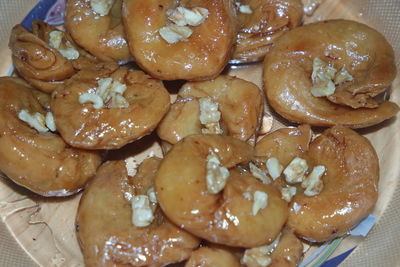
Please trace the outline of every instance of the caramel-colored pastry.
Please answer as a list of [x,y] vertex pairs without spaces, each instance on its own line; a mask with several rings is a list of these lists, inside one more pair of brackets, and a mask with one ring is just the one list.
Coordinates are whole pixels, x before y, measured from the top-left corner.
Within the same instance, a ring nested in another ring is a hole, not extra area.
[[239,29],[237,36],[233,55],[230,61],[232,63],[245,63],[259,61],[263,60],[266,54],[274,42],[287,31],[301,24],[303,15],[303,8],[300,0],[243,0],[236,1],[238,18]]
[[158,171],[155,182],[157,195],[161,208],[169,219],[189,232],[214,243],[240,247],[252,247],[271,243],[278,235],[287,218],[287,203],[281,199],[281,194],[276,188],[268,184],[264,184],[247,171],[237,167],[237,165],[246,163],[252,159],[254,151],[250,145],[233,137],[216,135],[192,135],[183,139],[172,147],[163,160]]
[[207,80],[215,77],[224,69],[231,54],[236,32],[234,3],[229,0],[196,0],[192,1],[154,0],[143,1],[139,0],[125,0],[123,7],[123,19],[131,53],[140,67],[152,76],[164,80],[175,80],[179,79],[192,80]]
[[38,94],[44,100],[48,95],[35,90],[19,78],[3,77],[0,80],[0,170],[16,183],[38,194],[45,196],[66,196],[76,193],[82,189],[85,184],[95,173],[101,162],[100,152],[88,151],[72,148],[66,144],[62,138],[57,134],[53,119],[52,113],[44,108],[37,99]]
[[121,12],[122,0],[70,0],[66,2],[65,17],[65,27],[77,44],[82,47],[90,53],[103,61],[112,61],[120,63],[126,63],[132,59],[129,50],[125,35],[124,29],[122,23]]
[[90,149],[114,149],[119,148],[142,137],[151,133],[156,127],[168,110],[170,103],[170,97],[162,82],[151,77],[138,70],[129,70],[121,68],[114,64],[107,64],[93,68],[82,70],[67,81],[63,86],[58,88],[52,95],[51,108],[54,115],[58,131],[68,144],[74,147]]
[[205,267],[217,266],[222,267],[241,267],[239,260],[228,250],[223,249],[219,248],[207,247],[205,246],[200,248],[192,253],[189,259],[185,264],[185,267],[196,267],[200,266]]
[[354,21],[342,20],[330,20],[307,25],[293,29],[279,39],[265,58],[264,67],[264,88],[270,105],[281,115],[291,121],[319,126],[332,126],[338,124],[354,128],[367,127],[381,122],[395,116],[399,109],[398,105],[389,101],[377,102],[375,97],[382,93],[391,85],[396,73],[393,49],[383,36],[372,28]]
[[366,216],[371,212],[377,200],[378,194],[379,167],[377,155],[370,142],[364,137],[350,129],[342,126],[335,126],[326,130],[311,141],[310,127],[303,125],[298,128],[281,129],[266,136],[256,145],[256,154],[258,163],[267,161],[266,165],[269,175],[273,178],[274,168],[267,163],[274,157],[278,163],[279,175],[275,176],[274,184],[279,184],[281,188],[282,198],[289,202],[289,216],[287,225],[300,237],[312,242],[323,242],[344,235],[355,226]]
[[35,20],[32,24],[32,32],[27,31],[22,25],[16,25],[12,30],[10,38],[9,46],[12,52],[13,63],[19,74],[33,86],[42,91],[49,93],[82,68],[88,67],[97,63],[96,59],[85,51],[76,45],[68,34],[58,29],[39,20]]
[[169,111],[159,126],[157,132],[160,138],[170,144],[174,144],[183,138],[191,134],[199,134],[203,133],[229,135],[244,141],[254,144],[260,124],[261,117],[263,113],[263,95],[261,91],[255,84],[235,77],[220,75],[215,80],[196,82],[189,82],[184,84],[178,93],[178,98]]
[[164,215],[157,203],[157,197],[152,189],[154,188],[154,178],[161,160],[154,158],[149,158],[140,165],[134,178],[129,176],[124,161],[110,161],[105,163],[99,168],[98,172],[86,189],[79,205],[76,224],[77,234],[84,256],[85,266],[113,266],[117,265],[136,266],[163,266],[167,264],[179,262],[189,258],[191,252],[198,247],[200,240],[170,222]]

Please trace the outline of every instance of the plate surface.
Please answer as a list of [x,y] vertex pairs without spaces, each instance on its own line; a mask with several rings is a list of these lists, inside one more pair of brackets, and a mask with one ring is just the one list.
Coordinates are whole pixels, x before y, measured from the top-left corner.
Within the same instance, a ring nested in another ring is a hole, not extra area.
[[[351,250],[356,249],[343,264],[363,266],[368,262],[371,266],[375,263],[393,266],[400,261],[397,245],[397,241],[400,237],[400,226],[396,222],[396,209],[400,204],[400,192],[398,182],[400,174],[400,119],[392,119],[380,125],[359,131],[371,140],[379,156],[381,167],[380,196],[373,214],[378,218],[378,222],[367,238],[349,236],[343,240],[337,240],[320,248],[306,246],[305,262],[315,256],[315,258],[309,266],[322,263],[330,256],[330,260],[326,262],[324,266],[336,266]],[[74,222],[80,194],[72,197],[59,199],[51,199],[39,197],[15,185],[7,179],[0,179],[0,215],[13,237],[36,263],[43,266],[83,266],[83,258],[75,235]],[[400,18],[397,13],[400,8],[400,1],[364,1],[326,0],[312,17],[307,18],[305,22],[334,18],[346,18],[366,23],[383,32],[395,48],[396,54],[400,55]],[[58,24],[62,22],[62,16],[64,0],[52,1],[42,0],[29,14],[23,22],[23,26],[29,27],[33,18],[40,18],[52,24]],[[133,156],[137,163],[150,154],[162,155],[153,134],[122,149],[118,156]],[[229,68],[226,73],[254,82],[261,87],[261,66],[257,64],[241,68]],[[3,260],[6,266],[21,266],[17,257],[9,254],[3,255],[0,250],[0,266]],[[12,64],[7,49],[2,41],[0,54],[8,57],[0,70],[3,77]],[[392,101],[400,104],[400,79],[399,74],[392,87]],[[274,115],[272,130],[289,125],[285,120]],[[2,19],[12,19],[14,13],[19,13],[18,9],[8,13],[2,10]]]

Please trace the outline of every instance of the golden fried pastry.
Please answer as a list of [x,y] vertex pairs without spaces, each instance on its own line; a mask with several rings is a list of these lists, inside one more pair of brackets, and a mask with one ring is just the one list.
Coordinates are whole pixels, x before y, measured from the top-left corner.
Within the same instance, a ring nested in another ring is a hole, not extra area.
[[303,256],[303,244],[295,235],[292,231],[288,229],[284,229],[280,237],[279,242],[277,246],[271,254],[272,261],[270,267],[293,267],[298,266]]
[[46,111],[35,96],[40,95],[43,101],[48,96],[30,87],[22,80],[18,78],[2,77],[0,81],[0,170],[16,183],[38,194],[45,196],[67,196],[80,191],[89,178],[93,176],[101,162],[101,155],[97,152],[90,152],[71,148],[56,134],[51,132],[57,130],[52,127],[51,118],[51,113]]
[[252,159],[254,151],[250,145],[233,137],[216,135],[191,135],[178,142],[166,155],[158,171],[155,182],[157,195],[161,208],[173,222],[189,232],[212,242],[229,246],[252,247],[270,243],[276,238],[287,218],[287,203],[281,199],[281,194],[275,187],[261,182],[254,177],[248,172],[239,168],[235,168],[236,164],[245,163]]
[[53,112],[58,130],[67,143],[74,147],[90,149],[114,149],[119,148],[142,137],[151,133],[168,110],[170,103],[170,96],[161,81],[154,79],[140,71],[123,69],[114,64],[106,65],[94,68],[82,70],[67,81],[63,86],[58,88],[52,95],[51,108]]
[[[281,166],[279,179],[285,184],[282,189],[294,189],[294,193],[289,197],[290,207],[289,217],[287,225],[300,237],[313,242],[323,242],[345,234],[355,226],[366,216],[371,212],[376,202],[378,194],[377,190],[379,175],[378,159],[374,149],[368,140],[352,130],[342,126],[335,126],[325,131],[310,142],[310,127],[301,125],[298,129],[283,129],[266,136],[256,146],[256,153],[258,160],[275,158]],[[290,192],[281,190],[283,198]]]
[[234,77],[222,75],[211,81],[193,82],[189,82],[183,85],[178,94],[178,98],[159,126],[157,132],[160,138],[170,144],[174,144],[186,136],[193,134],[199,134],[204,133],[230,135],[243,141],[255,141],[256,135],[263,112],[263,95],[259,88],[253,83]]
[[124,0],[123,11],[123,18],[130,49],[138,65],[152,76],[164,80],[174,80],[178,79],[193,80],[204,80],[216,77],[224,68],[231,54],[236,32],[234,3],[229,0],[195,0],[191,1],[185,0],[180,1],[166,0]]
[[66,4],[65,15],[65,27],[76,43],[98,58],[104,61],[112,61],[120,63],[125,63],[131,60],[131,57],[126,39],[122,23],[121,12],[122,0],[68,0]]
[[391,85],[396,73],[393,49],[381,34],[365,25],[356,22],[344,20],[332,20],[307,25],[293,29],[279,39],[265,58],[264,69],[264,88],[270,105],[281,115],[289,120],[319,126],[330,126],[338,124],[354,128],[364,127],[376,124],[395,116],[399,109],[397,104],[387,101],[379,103],[373,98]]
[[295,230],[296,234],[308,240],[320,242],[334,238],[345,234],[371,212],[377,200],[378,194],[379,167],[377,155],[368,139],[347,128],[336,126],[327,130],[310,144],[308,155],[313,159],[313,165],[324,165],[327,170],[326,174],[323,178],[324,189],[319,195],[310,198],[304,195],[295,195],[291,203],[288,226]]
[[219,248],[202,247],[192,253],[189,259],[185,264],[185,267],[212,267],[216,266],[221,267],[241,267],[239,260],[228,250],[223,249]]
[[152,265],[161,266],[171,263],[179,262],[189,258],[192,251],[198,247],[200,240],[174,225],[164,216],[157,203],[157,199],[152,190],[154,181],[154,177],[161,159],[149,158],[142,163],[134,177],[129,178],[124,161],[112,161],[104,163],[99,169],[95,177],[85,190],[78,208],[77,221],[77,233],[84,256],[86,266],[147,266]]
[[295,236],[291,230],[285,228],[278,236],[273,243],[259,247],[252,248],[245,250],[241,259],[241,263],[248,267],[258,267],[262,266],[281,267],[293,267],[297,266],[302,258],[303,252],[303,245],[301,241]]
[[255,149],[255,156],[258,158],[268,159],[269,158],[276,157],[283,166],[287,166],[291,162],[293,158],[302,156],[309,149],[309,145],[311,141],[313,133],[309,125],[301,125],[297,127],[285,128],[281,128],[275,131],[270,133],[257,142]]
[[230,62],[235,63],[253,62],[262,60],[272,44],[283,34],[287,31],[297,26],[302,22],[303,12],[303,8],[300,0],[242,0],[237,2],[239,30],[232,58]]
[[35,20],[32,24],[32,32],[27,31],[22,25],[16,25],[12,30],[10,38],[9,46],[12,52],[13,63],[19,74],[33,86],[45,92],[50,93],[59,85],[69,78],[80,69],[97,63],[96,59],[80,48],[73,42],[69,35],[39,20]]

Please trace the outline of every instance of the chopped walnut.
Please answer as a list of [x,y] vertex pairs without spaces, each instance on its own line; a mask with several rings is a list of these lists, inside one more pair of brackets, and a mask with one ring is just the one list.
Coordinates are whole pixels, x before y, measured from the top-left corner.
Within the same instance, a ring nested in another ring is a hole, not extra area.
[[292,199],[295,194],[296,196],[297,190],[297,188],[293,186],[289,186],[281,189],[282,199],[283,199],[288,202],[290,202]]
[[267,266],[271,264],[272,260],[270,256],[273,251],[275,250],[278,245],[280,240],[281,235],[280,233],[277,237],[271,244],[253,248],[249,249],[246,249],[244,254],[241,260],[240,259],[240,263],[245,265],[249,267],[263,267]]
[[149,197],[145,195],[138,195],[133,197],[131,201],[132,215],[132,224],[137,227],[145,227],[151,224],[154,218],[153,211],[151,207]]
[[261,126],[258,132],[259,135],[263,135],[271,131],[273,123],[273,117],[271,115],[265,114],[264,115],[262,118]]
[[33,114],[30,114],[27,110],[23,109],[18,114],[18,118],[26,123],[37,131],[41,133],[48,132],[49,130],[54,132],[55,130],[56,132],[56,126],[55,126],[53,114],[50,112],[48,112],[45,117],[43,114],[37,112]]
[[268,203],[268,194],[264,192],[260,191],[255,191],[253,195],[254,203],[253,201],[252,211],[252,215],[255,216],[257,215],[258,211],[267,207]]
[[200,111],[200,115],[199,117],[201,124],[205,126],[202,130],[203,135],[204,134],[222,134],[223,132],[220,126],[219,122],[221,117],[221,113],[218,110],[218,103],[214,102],[213,102],[211,98],[201,98],[199,99]]
[[108,15],[114,3],[114,0],[90,0],[90,5],[93,11],[100,15],[100,16],[104,16]]
[[240,13],[248,14],[252,14],[253,13],[251,7],[248,5],[240,5],[239,10]]
[[69,60],[73,60],[78,59],[80,55],[78,51],[74,48],[70,47],[72,48],[60,49],[58,49],[58,50],[64,58],[68,59]]
[[325,166],[319,165],[320,166],[315,166],[310,174],[302,183],[301,186],[305,189],[304,194],[308,196],[313,196],[317,195],[321,193],[323,188],[323,182],[321,179],[326,170]]
[[250,162],[249,165],[250,171],[253,176],[257,178],[262,182],[265,184],[270,184],[271,182],[270,178],[267,176],[266,172],[259,168],[254,164]]
[[190,9],[178,6],[176,9],[166,11],[166,13],[168,18],[172,23],[161,28],[159,31],[160,36],[166,41],[171,44],[186,40],[192,35],[193,31],[186,25],[193,26],[197,26],[203,23],[207,19],[209,12],[206,8],[196,7]]
[[329,64],[317,57],[313,61],[312,84],[313,83],[311,90],[312,95],[316,97],[320,97],[327,96],[334,94],[336,88],[333,80],[337,71],[334,67],[330,66]]
[[191,9],[189,9],[182,7],[177,7],[176,9],[170,10],[167,11],[167,15],[169,20],[173,22],[177,25],[180,26],[184,26],[188,25],[193,26],[197,26],[203,23],[206,18],[208,17],[209,12],[206,8],[195,7]]
[[296,157],[290,163],[283,172],[285,176],[286,182],[291,183],[300,183],[305,179],[305,175],[308,169],[308,167],[307,162],[303,159]]
[[50,131],[54,132],[56,131],[56,127],[53,114],[51,113],[53,112],[47,112],[45,118],[45,122],[46,126]]
[[247,192],[245,192],[242,194],[244,198],[250,201],[252,200],[252,196],[251,193],[246,191]]
[[93,103],[93,107],[96,109],[100,109],[105,105],[109,108],[125,108],[129,107],[129,102],[123,97],[123,93],[126,91],[127,85],[123,84],[118,81],[111,78],[103,78],[98,80],[98,86],[95,93],[85,93],[79,96],[79,104],[89,103]]
[[154,187],[150,187],[147,192],[147,197],[148,195],[149,199],[152,203],[158,203],[158,202],[155,190],[154,191]]
[[353,76],[346,70],[345,66],[342,67],[340,71],[338,71],[327,63],[319,58],[315,58],[313,62],[313,68],[312,79],[313,85],[311,89],[312,96],[319,97],[330,96],[334,94],[336,89],[336,85],[338,85],[346,82],[350,82],[354,80]]
[[49,45],[54,48],[57,49],[59,49],[60,48],[63,36],[63,33],[60,31],[53,31],[49,33]]
[[251,14],[253,13],[251,7],[248,5],[242,5],[240,1],[237,1],[235,4],[237,9],[240,13],[247,14]]
[[188,39],[191,35],[193,32],[189,27],[185,26],[180,26],[173,24],[160,28],[159,32],[162,38],[169,43],[172,44],[176,43],[180,41],[184,41]]
[[272,178],[274,180],[280,177],[281,174],[283,170],[283,166],[279,163],[278,159],[274,157],[270,157],[266,162],[266,165],[268,172]]
[[83,93],[83,94],[79,96],[79,103],[82,104],[88,103],[92,103],[94,108],[97,109],[101,109],[103,106],[103,99],[98,95],[94,93]]
[[337,85],[342,83],[349,82],[354,80],[353,76],[346,70],[345,66],[343,66],[341,70],[337,73],[334,79],[334,83]]
[[212,194],[216,194],[220,192],[225,186],[227,180],[230,174],[228,169],[220,165],[221,163],[219,160],[218,156],[213,152],[212,152],[208,155],[207,159],[206,172],[206,179],[207,187],[208,191]]
[[80,54],[79,53],[75,48],[71,47],[65,48],[67,49],[62,49],[60,48],[61,46],[63,35],[64,34],[60,31],[51,31],[49,35],[49,45],[59,51],[61,55],[67,59],[72,60],[79,58]]

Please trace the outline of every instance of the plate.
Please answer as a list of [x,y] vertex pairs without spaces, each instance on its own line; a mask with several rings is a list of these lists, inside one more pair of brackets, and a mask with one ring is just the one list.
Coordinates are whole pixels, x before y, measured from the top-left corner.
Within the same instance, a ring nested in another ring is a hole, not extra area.
[[[400,235],[400,227],[397,223],[396,211],[400,203],[400,190],[399,186],[400,172],[400,119],[392,119],[377,126],[358,131],[371,141],[379,156],[381,169],[380,174],[381,178],[379,186],[380,197],[372,214],[377,218],[377,223],[367,237],[353,236],[338,239],[318,247],[305,244],[305,256],[301,266],[336,266],[345,259],[342,266],[359,266],[381,264],[388,266],[393,266],[400,261],[397,245]],[[0,180],[0,215],[13,238],[39,266],[83,266],[83,258],[75,235],[74,222],[80,194],[66,198],[45,198],[37,196],[24,189],[17,186],[5,178]],[[384,33],[396,50],[396,55],[400,54],[400,21],[398,14],[400,7],[399,1],[326,0],[311,17],[305,19],[305,23],[332,18],[346,18],[366,23]],[[62,23],[64,0],[41,0],[31,11],[21,23],[29,29],[33,19],[39,18],[55,25]],[[113,156],[118,157],[132,156],[137,163],[152,154],[161,156],[161,152],[153,134],[125,147]],[[227,68],[227,73],[253,82],[262,87],[261,78],[262,70],[260,64],[253,64],[248,66]],[[24,256],[18,251],[0,250],[0,266],[27,266],[22,263]],[[11,21],[14,16],[21,15],[22,10],[13,9],[2,3],[7,8],[2,10],[2,20]],[[399,74],[392,87],[391,100],[400,104],[400,79]],[[272,130],[291,125],[268,109],[273,116]],[[0,69],[2,76],[9,74],[12,70],[10,61],[8,57]],[[2,40],[0,55],[9,55]],[[22,5],[20,0],[15,5]],[[399,68],[399,59],[396,64]]]

